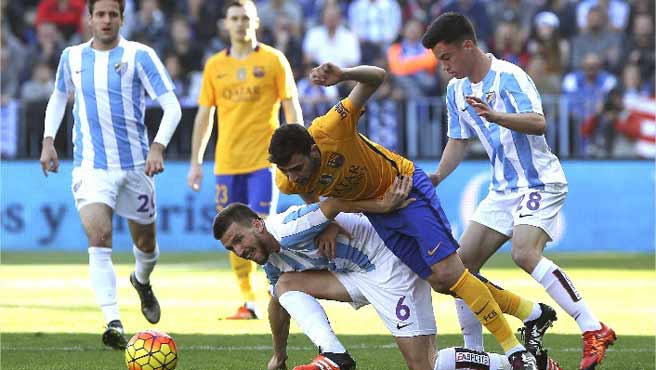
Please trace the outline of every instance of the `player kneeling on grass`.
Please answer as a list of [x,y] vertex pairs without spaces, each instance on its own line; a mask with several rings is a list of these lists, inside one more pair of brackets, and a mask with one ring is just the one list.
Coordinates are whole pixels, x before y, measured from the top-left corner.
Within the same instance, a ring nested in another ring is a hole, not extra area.
[[[220,240],[226,248],[245,258],[263,265],[271,286],[272,298],[268,307],[274,346],[274,354],[268,365],[269,369],[285,368],[290,314],[304,332],[319,348],[320,354],[308,365],[297,366],[294,370],[337,369],[346,370],[355,368],[355,362],[334,334],[327,317],[317,298],[349,302],[356,308],[371,303],[394,337],[410,369],[441,369],[457,369],[457,360],[475,359],[492,366],[488,369],[503,369],[510,366],[504,356],[460,349],[443,349],[441,360],[435,363],[434,341],[436,329],[432,306],[430,285],[414,273],[386,247],[367,218],[359,214],[339,214],[339,201],[329,198],[317,204],[292,207],[285,212],[263,220],[245,204],[234,203],[222,210],[214,220],[213,229],[215,238]],[[405,206],[413,200],[406,199],[412,183],[408,177],[396,181],[379,203],[380,212]],[[328,251],[329,258],[322,254],[322,249]],[[462,352],[472,354],[463,358]]]

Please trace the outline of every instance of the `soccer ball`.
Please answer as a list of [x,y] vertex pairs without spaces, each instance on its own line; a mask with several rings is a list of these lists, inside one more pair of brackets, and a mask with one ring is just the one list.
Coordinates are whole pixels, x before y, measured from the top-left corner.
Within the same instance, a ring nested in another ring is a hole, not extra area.
[[172,370],[176,368],[178,357],[175,341],[167,333],[151,330],[136,333],[128,342],[125,353],[125,358],[128,370]]

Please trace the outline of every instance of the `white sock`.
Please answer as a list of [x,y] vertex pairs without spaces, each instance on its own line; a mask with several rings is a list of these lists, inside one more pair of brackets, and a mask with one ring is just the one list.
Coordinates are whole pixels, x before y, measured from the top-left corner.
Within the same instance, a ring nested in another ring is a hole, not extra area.
[[133,254],[135,258],[135,275],[139,283],[144,284],[149,284],[150,280],[150,276],[157,262],[159,254],[159,249],[157,243],[153,252],[147,253],[140,250],[133,244]]
[[463,336],[465,348],[480,351],[484,350],[482,325],[478,319],[462,299],[455,299],[455,304],[458,318]]
[[533,303],[532,311],[531,312],[527,318],[523,321],[525,323],[538,319],[542,313],[542,309],[538,303]]
[[283,294],[279,297],[279,302],[287,311],[297,324],[318,348],[319,347],[321,352],[345,353],[346,350],[335,335],[323,308],[315,298],[305,293],[297,291],[290,291]]
[[575,319],[582,332],[593,330],[597,330],[601,328],[600,322],[591,312],[565,272],[550,260],[543,257],[530,275],[544,287],[548,294],[571,316]]
[[106,323],[116,320],[120,320],[120,316],[117,301],[116,277],[111,258],[112,248],[96,247],[91,246],[88,248],[89,258],[89,273],[92,287],[96,295],[96,300],[102,311]]
[[489,353],[467,349],[450,347],[443,349],[438,352],[434,370],[451,370],[475,368],[478,369],[489,368],[491,370],[510,370],[511,368],[507,358],[501,354],[493,353]]

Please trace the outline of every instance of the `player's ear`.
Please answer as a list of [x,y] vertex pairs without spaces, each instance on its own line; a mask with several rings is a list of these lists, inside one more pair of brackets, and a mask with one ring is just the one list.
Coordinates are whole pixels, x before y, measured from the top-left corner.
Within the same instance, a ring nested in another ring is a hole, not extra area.
[[320,152],[319,148],[317,144],[312,144],[310,151],[311,154],[316,156],[320,156]]
[[262,219],[260,218],[254,218],[252,221],[252,225],[258,232],[262,232],[264,229],[264,223]]

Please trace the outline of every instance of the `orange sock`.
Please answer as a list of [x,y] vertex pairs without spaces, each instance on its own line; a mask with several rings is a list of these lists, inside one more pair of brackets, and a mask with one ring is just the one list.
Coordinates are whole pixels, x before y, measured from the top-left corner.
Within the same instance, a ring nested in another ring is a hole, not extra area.
[[534,303],[500,287],[492,283],[485,278],[477,274],[475,276],[479,278],[487,287],[503,313],[511,315],[523,321],[525,321],[531,313]]
[[467,270],[465,270],[454,286],[449,289],[453,292],[465,302],[483,325],[493,334],[505,352],[513,348],[521,345],[514,335],[499,306],[493,297],[490,291],[481,280],[478,279]]

